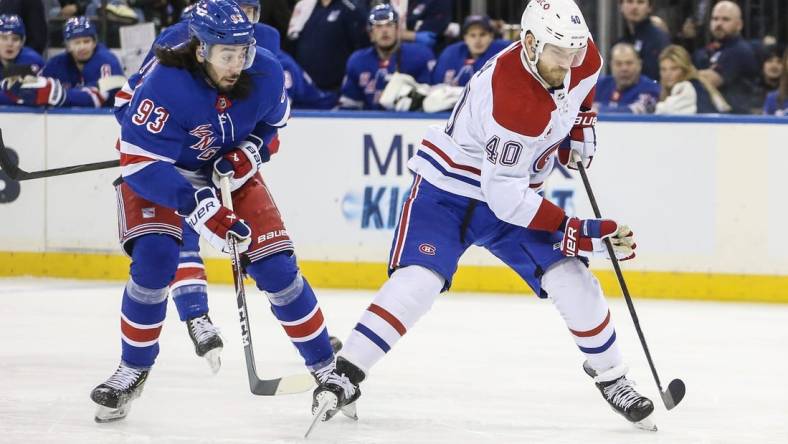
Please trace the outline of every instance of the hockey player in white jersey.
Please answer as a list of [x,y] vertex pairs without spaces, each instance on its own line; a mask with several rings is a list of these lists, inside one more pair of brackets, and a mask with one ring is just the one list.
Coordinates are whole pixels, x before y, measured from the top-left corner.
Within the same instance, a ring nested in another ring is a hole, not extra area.
[[588,167],[596,151],[595,114],[590,111],[602,61],[579,8],[572,0],[532,0],[523,12],[521,39],[490,60],[468,83],[446,126],[431,126],[409,166],[416,178],[403,208],[390,253],[389,278],[351,332],[333,370],[318,374],[321,383],[314,393],[313,412],[316,420],[327,420],[340,411],[355,418],[355,404],[360,395],[359,386],[371,369],[430,308],[437,295],[449,288],[460,257],[471,244],[486,248],[520,275],[540,298],[551,298],[585,359],[583,368],[593,379],[608,404],[636,426],[656,431],[650,419],[654,404],[635,390],[627,374],[608,306],[597,280],[588,269],[586,256],[608,256],[602,239],[609,238],[620,261],[635,257],[635,245],[631,229],[613,220],[571,217],[539,193],[556,160],[576,169],[573,153]]

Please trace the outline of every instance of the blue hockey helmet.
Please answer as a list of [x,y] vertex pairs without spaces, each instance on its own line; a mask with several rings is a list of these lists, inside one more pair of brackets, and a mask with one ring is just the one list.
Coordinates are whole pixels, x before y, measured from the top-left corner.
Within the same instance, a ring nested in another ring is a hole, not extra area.
[[244,7],[251,7],[255,8],[254,15],[252,16],[247,15],[249,19],[252,23],[258,23],[260,16],[261,4],[261,0],[236,0],[239,6]]
[[82,16],[70,18],[64,25],[63,30],[63,38],[65,42],[75,38],[82,37],[92,37],[93,39],[97,39],[97,30],[86,16]]
[[186,6],[181,12],[180,16],[179,21],[186,21],[191,20],[192,15],[194,8],[198,5],[196,4],[197,3]]
[[26,36],[26,32],[24,24],[18,15],[8,15],[4,14],[0,16],[0,34],[14,34],[20,36],[23,40]]
[[390,23],[391,22],[398,23],[399,19],[398,13],[396,11],[390,4],[385,3],[375,6],[370,12],[368,18],[368,26]]
[[236,2],[229,0],[206,0],[197,4],[193,10],[189,26],[191,36],[195,37],[202,43],[208,45],[222,44],[227,45],[247,45],[254,44],[254,28],[252,23],[239,8]]
[[231,0],[203,0],[197,4],[193,10],[189,24],[190,35],[200,41],[200,53],[203,58],[208,59],[210,54],[210,46],[215,45],[222,45],[243,46],[247,48],[243,69],[248,69],[253,63],[255,52],[254,26],[235,1]]

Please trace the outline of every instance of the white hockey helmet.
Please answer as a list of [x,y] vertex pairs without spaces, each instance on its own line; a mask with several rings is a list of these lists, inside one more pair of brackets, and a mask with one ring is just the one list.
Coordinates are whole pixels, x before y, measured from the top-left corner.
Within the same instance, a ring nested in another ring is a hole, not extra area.
[[572,62],[572,67],[579,66],[583,61],[590,36],[590,32],[580,9],[573,0],[531,0],[524,11],[521,20],[521,40],[525,42],[525,37],[529,32],[534,36],[536,44],[535,48],[535,59],[531,62],[536,65],[547,44],[566,50],[581,50],[575,51],[575,56]]

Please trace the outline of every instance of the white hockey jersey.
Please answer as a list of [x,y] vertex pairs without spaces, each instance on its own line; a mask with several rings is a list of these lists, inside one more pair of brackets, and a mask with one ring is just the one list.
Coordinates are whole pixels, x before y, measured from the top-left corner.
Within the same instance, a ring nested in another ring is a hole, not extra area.
[[509,223],[538,230],[555,231],[563,221],[564,211],[536,193],[552,169],[559,144],[567,137],[581,107],[589,110],[593,101],[594,89],[602,64],[602,59],[593,41],[589,40],[588,50],[581,65],[570,70],[562,88],[545,88],[527,67],[521,42],[514,43],[490,60],[469,82],[445,127],[434,125],[430,127],[416,154],[409,160],[408,167],[432,184],[446,191],[486,202],[497,217]]

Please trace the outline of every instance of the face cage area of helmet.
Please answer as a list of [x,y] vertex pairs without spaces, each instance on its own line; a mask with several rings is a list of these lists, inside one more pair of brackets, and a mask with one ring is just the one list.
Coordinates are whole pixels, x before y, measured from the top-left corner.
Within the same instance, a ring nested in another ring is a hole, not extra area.
[[221,70],[236,69],[246,70],[252,66],[256,53],[256,43],[254,38],[251,43],[247,45],[227,45],[219,44],[213,45],[202,43],[200,47],[200,55],[204,58],[206,63],[209,63],[217,69]]

